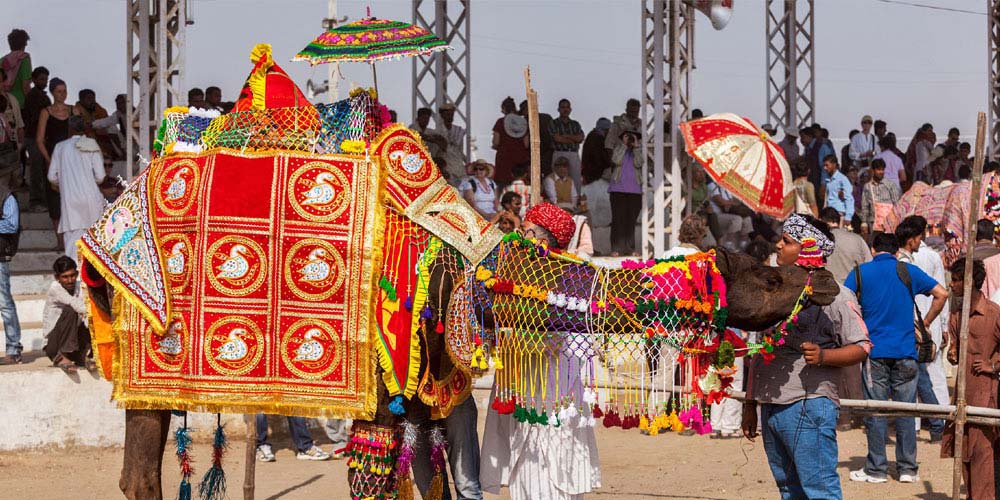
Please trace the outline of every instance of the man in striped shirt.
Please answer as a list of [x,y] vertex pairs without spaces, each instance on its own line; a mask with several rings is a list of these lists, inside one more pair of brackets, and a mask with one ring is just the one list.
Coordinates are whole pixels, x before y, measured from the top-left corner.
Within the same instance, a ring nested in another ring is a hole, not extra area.
[[554,141],[554,162],[558,162],[561,158],[565,158],[569,166],[569,174],[573,181],[575,190],[579,191],[582,187],[581,164],[579,149],[585,138],[584,132],[579,122],[570,118],[572,110],[570,101],[564,98],[560,100],[558,106],[559,116],[551,122],[550,130]]
[[888,205],[891,211],[891,205],[899,201],[901,194],[900,186],[885,179],[886,163],[882,158],[875,158],[871,164],[872,179],[863,187],[862,194],[861,211],[860,215],[862,222],[862,231],[865,232],[869,229],[879,231],[884,230],[882,219],[887,212],[883,209]]

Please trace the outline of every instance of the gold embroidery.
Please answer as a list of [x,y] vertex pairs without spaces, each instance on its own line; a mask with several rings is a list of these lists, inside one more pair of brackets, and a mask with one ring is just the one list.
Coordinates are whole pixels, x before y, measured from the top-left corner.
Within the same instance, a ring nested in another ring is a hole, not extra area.
[[297,241],[286,253],[283,270],[285,282],[291,292],[303,300],[316,302],[325,300],[340,289],[344,281],[344,261],[340,253],[329,241],[313,238]]
[[248,295],[258,290],[267,275],[266,262],[264,258],[265,253],[260,245],[256,241],[242,236],[229,235],[216,240],[209,248],[205,256],[205,274],[214,288],[227,295],[240,297]]
[[207,331],[204,342],[204,358],[215,371],[228,376],[239,376],[244,375],[256,367],[263,356],[265,348],[264,343],[264,338],[257,324],[247,318],[238,316],[228,316],[217,320]]
[[345,188],[350,185],[345,176],[339,169],[325,162],[319,161],[312,161],[296,169],[289,178],[288,185],[288,202],[296,213],[304,219],[314,222],[329,222],[335,220],[348,208],[350,201]]
[[178,216],[185,215],[193,203],[199,185],[201,168],[192,159],[183,159],[169,164],[165,161],[154,184],[154,198],[158,208],[170,216]]
[[282,338],[280,349],[280,354],[285,366],[296,375],[306,380],[321,380],[340,367],[343,347],[340,335],[329,323],[316,319],[308,318],[297,321],[290,327]]

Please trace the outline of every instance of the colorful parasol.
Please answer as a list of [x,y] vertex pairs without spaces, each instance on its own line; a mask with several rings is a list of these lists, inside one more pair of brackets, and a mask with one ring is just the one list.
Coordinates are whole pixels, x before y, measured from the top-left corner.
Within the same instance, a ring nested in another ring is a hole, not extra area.
[[748,119],[729,113],[722,113],[679,124],[685,140],[688,153],[701,163],[714,180],[755,211],[780,218],[786,217],[794,207],[793,181],[788,164],[780,147],[771,141],[767,133]]
[[425,29],[408,23],[367,17],[367,18],[330,29],[316,38],[294,57],[294,61],[307,61],[313,65],[322,63],[341,62],[363,62],[372,63],[376,61],[429,54],[436,51],[442,51],[450,48],[444,41]]

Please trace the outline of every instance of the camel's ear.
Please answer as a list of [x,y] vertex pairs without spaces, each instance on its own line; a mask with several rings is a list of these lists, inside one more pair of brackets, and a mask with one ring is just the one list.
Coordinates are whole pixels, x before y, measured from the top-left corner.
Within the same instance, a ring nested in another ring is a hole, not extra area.
[[831,304],[840,292],[840,287],[834,276],[827,269],[820,269],[813,272],[811,283],[813,289],[813,293],[809,300],[818,305],[823,306]]

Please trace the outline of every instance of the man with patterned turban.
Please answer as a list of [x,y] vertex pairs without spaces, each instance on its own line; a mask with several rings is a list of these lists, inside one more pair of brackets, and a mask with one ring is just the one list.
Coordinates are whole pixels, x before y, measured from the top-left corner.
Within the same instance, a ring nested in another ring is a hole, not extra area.
[[[853,293],[844,287],[830,305],[822,306],[811,303],[808,283],[791,317],[776,328],[777,332],[765,332],[765,339],[778,337],[771,352],[765,351],[752,359],[742,425],[744,435],[752,441],[757,435],[757,410],[759,405],[764,445],[770,467],[782,498],[843,498],[837,470],[838,456],[836,433],[839,401],[837,384],[842,367],[854,365],[864,360],[871,345]],[[834,252],[834,240],[826,224],[810,216],[793,214],[784,222],[782,239],[777,245],[778,266],[797,265],[816,273],[825,273],[826,258]]]

